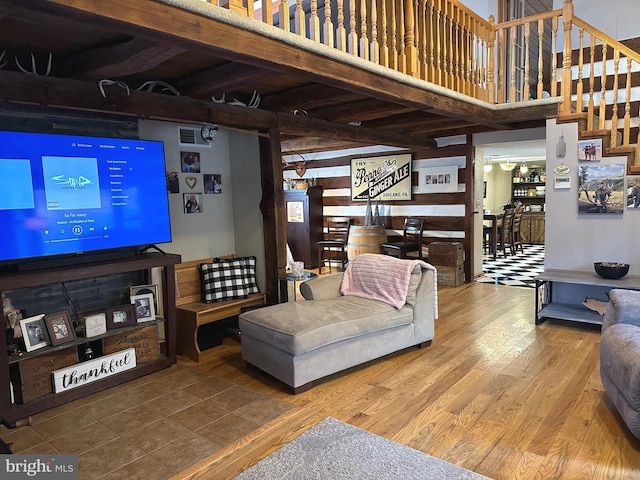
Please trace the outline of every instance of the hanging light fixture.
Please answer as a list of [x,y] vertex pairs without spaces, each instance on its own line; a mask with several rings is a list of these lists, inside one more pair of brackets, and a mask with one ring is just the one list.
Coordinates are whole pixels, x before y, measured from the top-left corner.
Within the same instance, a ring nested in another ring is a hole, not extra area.
[[515,168],[516,164],[511,162],[508,160],[505,162],[501,162],[500,165],[501,169],[505,171],[511,171]]
[[519,172],[520,171],[523,175],[526,174],[529,170],[529,169],[525,162],[523,161],[520,166]]
[[487,158],[484,158],[483,166],[484,172],[489,172],[492,170],[493,166],[488,160]]

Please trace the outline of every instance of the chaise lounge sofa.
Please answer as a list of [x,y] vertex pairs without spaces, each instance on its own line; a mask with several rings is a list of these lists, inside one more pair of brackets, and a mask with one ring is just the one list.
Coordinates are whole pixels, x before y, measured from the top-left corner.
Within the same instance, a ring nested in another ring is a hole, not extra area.
[[615,406],[629,430],[640,439],[640,291],[614,289],[609,292],[610,301],[603,319],[601,344],[600,349],[600,367],[601,379],[606,393]]
[[305,300],[280,304],[245,312],[239,316],[239,326],[242,333],[241,351],[245,361],[282,381],[296,393],[308,390],[315,380],[411,346],[428,346],[434,336],[434,321],[437,317],[437,275],[434,267],[420,260],[403,260],[388,256],[375,254],[361,254],[350,263],[345,272],[316,277],[301,284],[300,291]]

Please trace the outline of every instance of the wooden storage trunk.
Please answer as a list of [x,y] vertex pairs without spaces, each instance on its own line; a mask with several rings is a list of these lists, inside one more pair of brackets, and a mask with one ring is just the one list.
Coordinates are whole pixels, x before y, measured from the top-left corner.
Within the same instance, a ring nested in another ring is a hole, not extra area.
[[437,277],[438,285],[456,287],[464,283],[465,279],[464,270],[464,265],[454,266],[441,266],[436,266],[437,272]]
[[429,244],[428,253],[428,262],[435,266],[459,266],[464,264],[464,251],[463,244],[459,242],[433,242]]
[[64,349],[22,360],[11,365],[11,380],[13,384],[16,403],[25,403],[37,398],[53,392],[52,372],[56,370],[79,363],[77,352],[77,348],[74,346]]
[[158,337],[158,327],[154,324],[138,329],[128,331],[119,335],[115,335],[104,339],[104,353],[105,355],[129,348],[134,348],[136,355],[136,362],[139,364],[156,360],[160,357]]

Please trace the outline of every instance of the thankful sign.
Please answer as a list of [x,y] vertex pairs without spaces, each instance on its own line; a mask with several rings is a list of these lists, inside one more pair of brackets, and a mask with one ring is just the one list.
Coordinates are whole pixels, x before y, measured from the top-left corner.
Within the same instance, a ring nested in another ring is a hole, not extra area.
[[52,372],[54,383],[54,392],[58,393],[96,381],[136,367],[136,356],[134,347],[128,349],[119,351],[110,355],[106,355],[101,357]]

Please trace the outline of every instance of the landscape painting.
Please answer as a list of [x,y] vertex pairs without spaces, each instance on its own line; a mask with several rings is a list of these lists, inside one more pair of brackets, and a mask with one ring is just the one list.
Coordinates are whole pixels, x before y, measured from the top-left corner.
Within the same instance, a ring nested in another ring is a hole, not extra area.
[[597,164],[595,165],[587,165],[579,167],[579,183],[578,212],[581,214],[621,214],[626,204],[626,192],[624,182],[625,164]]
[[640,176],[636,175],[631,176],[627,176],[626,191],[626,204],[628,209],[635,210],[640,210]]

